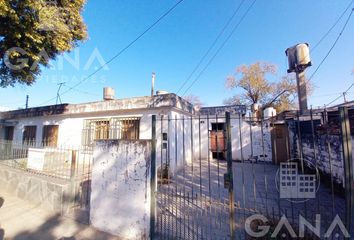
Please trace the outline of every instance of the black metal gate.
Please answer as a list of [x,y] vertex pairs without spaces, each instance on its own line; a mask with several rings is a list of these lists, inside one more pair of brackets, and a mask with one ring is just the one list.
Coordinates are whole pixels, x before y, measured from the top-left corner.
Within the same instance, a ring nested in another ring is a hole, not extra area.
[[[214,134],[207,128],[202,128],[203,124],[209,125],[210,118],[197,117],[159,118],[156,125],[159,129],[160,138],[157,142],[157,193],[156,197],[157,201],[156,236],[160,239],[211,239],[230,238],[233,231],[230,231],[229,217],[233,210],[233,205],[230,206],[230,201],[228,197],[228,190],[232,194],[232,179],[227,178],[232,175],[231,158],[227,162],[228,156],[225,144],[230,145],[228,136],[230,123],[228,121],[231,116],[227,117],[217,117],[212,122],[221,123],[226,127],[214,130],[219,134]],[[206,146],[208,153],[211,148],[210,139],[213,135],[214,152],[206,155],[202,153]],[[208,139],[203,142],[202,137]],[[229,169],[226,163],[229,162]]]
[[[306,115],[300,116],[296,113],[290,118],[280,120],[276,118],[260,119],[238,114],[187,116],[177,113],[166,116],[153,117],[153,145],[152,186],[156,186],[156,191],[152,190],[152,217],[151,236],[155,239],[306,239],[342,238],[348,235],[337,225],[330,230],[337,215],[350,234],[352,220],[352,186],[346,184],[353,176],[351,171],[342,171],[345,176],[342,183],[336,173],[348,168],[351,146],[346,145],[349,125],[333,135],[328,118],[328,112],[324,111],[311,111]],[[285,198],[280,191],[290,190],[296,184],[299,196],[303,190],[303,198],[292,198],[291,194]],[[331,117],[337,119],[338,123],[346,121],[338,113],[333,112]],[[284,149],[280,149],[276,142],[281,137],[285,138]],[[286,131],[279,132],[277,124],[284,124]],[[293,175],[283,175],[284,171],[290,173],[296,168]],[[345,146],[345,150],[338,153],[338,147]],[[289,160],[279,159],[279,156],[289,156]],[[286,151],[286,155],[278,155],[279,151]],[[339,164],[338,159],[342,159],[343,167]],[[311,197],[311,191],[315,191],[315,197]],[[292,229],[287,228],[287,222]]]

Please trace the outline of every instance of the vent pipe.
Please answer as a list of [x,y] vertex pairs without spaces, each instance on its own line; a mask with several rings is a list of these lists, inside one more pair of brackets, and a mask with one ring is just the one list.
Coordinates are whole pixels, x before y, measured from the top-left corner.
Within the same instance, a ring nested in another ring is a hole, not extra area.
[[151,96],[154,96],[154,92],[155,82],[156,75],[153,71],[152,75],[151,90]]

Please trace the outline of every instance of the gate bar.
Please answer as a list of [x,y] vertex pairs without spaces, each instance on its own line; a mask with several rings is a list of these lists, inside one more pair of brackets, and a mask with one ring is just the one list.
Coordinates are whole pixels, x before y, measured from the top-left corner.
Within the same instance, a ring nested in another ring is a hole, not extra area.
[[152,140],[151,147],[152,145],[151,154],[151,158],[150,175],[151,173],[150,180],[150,239],[154,239],[155,237],[155,229],[156,209],[156,115],[152,115]]
[[234,200],[233,185],[233,181],[232,160],[232,153],[231,132],[230,112],[226,112],[226,120],[227,140],[227,171],[229,183],[229,190],[228,188],[229,196],[229,205],[230,213],[229,217],[230,231],[230,239],[235,239],[234,230],[235,225],[234,221],[235,221],[234,217],[235,213],[234,206]]
[[343,158],[344,162],[345,184],[346,211],[346,225],[347,229],[351,234],[351,228],[352,222],[354,198],[353,199],[354,187],[353,168],[352,151],[351,136],[349,119],[348,110],[346,107],[339,107],[342,139]]

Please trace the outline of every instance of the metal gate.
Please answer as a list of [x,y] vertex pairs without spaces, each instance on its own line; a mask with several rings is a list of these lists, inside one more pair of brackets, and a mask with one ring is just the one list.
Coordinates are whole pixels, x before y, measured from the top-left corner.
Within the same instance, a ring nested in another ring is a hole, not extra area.
[[[342,170],[349,164],[347,141],[343,140],[348,132],[341,130],[333,138],[329,125],[327,111],[310,112],[305,116],[295,115],[285,121],[274,118],[262,119],[247,117],[241,113],[220,115],[185,116],[178,113],[172,113],[167,116],[153,116],[152,126],[153,152],[152,177],[152,186],[156,184],[156,191],[152,190],[152,218],[151,235],[153,239],[292,239],[323,239],[326,234],[334,238],[347,236],[344,230],[337,225],[329,232],[337,215],[350,234],[352,221],[351,186],[344,187],[353,172],[343,172],[347,178],[340,182],[334,171],[341,171],[337,161],[341,158],[345,165]],[[280,145],[275,143],[279,137],[285,139],[284,150],[291,158],[287,161],[277,159]],[[303,193],[302,198],[293,198],[294,190],[284,197],[284,191],[295,188]],[[287,131],[277,131],[277,124],[285,124]],[[343,119],[338,112],[332,114],[340,123]],[[338,146],[346,146],[345,151],[338,153]],[[291,229],[286,227],[288,222]]]

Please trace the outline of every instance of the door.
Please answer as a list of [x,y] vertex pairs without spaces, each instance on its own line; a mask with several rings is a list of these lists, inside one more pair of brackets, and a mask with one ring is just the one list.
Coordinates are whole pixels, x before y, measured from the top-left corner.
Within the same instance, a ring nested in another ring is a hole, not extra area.
[[213,158],[215,158],[224,157],[224,153],[226,150],[226,146],[225,142],[226,138],[225,133],[225,123],[212,123],[212,129],[210,132],[210,150],[213,154]]
[[281,162],[285,162],[290,159],[290,153],[289,148],[290,150],[289,140],[289,136],[288,129],[286,124],[274,124],[272,131],[271,129],[272,145],[272,150],[273,162],[274,164],[278,164]]

